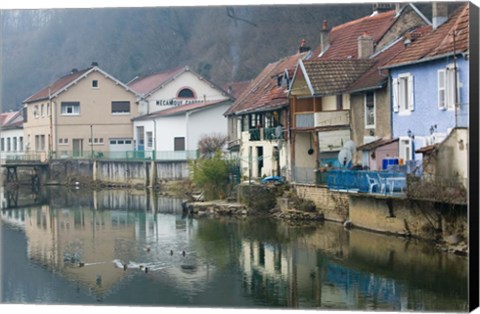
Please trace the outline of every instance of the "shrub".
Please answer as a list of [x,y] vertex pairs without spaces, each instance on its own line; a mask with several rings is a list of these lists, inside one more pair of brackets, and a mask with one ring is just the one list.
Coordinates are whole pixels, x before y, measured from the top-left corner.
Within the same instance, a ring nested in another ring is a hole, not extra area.
[[206,200],[222,199],[226,197],[229,180],[229,167],[228,162],[222,159],[221,153],[218,150],[212,158],[204,159],[200,159],[193,163],[192,167],[193,171],[193,175],[192,180],[195,185],[203,190],[205,199]]

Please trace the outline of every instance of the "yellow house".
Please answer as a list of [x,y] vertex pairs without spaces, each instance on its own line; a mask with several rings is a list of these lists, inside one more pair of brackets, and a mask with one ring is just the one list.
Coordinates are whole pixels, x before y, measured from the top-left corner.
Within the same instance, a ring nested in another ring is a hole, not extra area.
[[67,157],[88,157],[96,153],[109,154],[133,150],[134,145],[131,119],[138,115],[137,94],[127,86],[99,68],[97,63],[92,63],[91,67],[81,70],[74,69],[67,75],[60,78],[50,85],[42,89],[24,101],[24,131],[25,151],[38,153],[44,161],[50,155],[58,158]]

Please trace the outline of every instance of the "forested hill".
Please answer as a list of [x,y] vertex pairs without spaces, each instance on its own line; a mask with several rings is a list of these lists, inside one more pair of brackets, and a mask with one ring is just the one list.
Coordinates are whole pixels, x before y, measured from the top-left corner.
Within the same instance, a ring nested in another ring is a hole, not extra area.
[[86,68],[94,61],[98,62],[101,68],[126,83],[136,76],[187,65],[219,85],[229,82],[254,78],[267,63],[296,52],[302,38],[307,39],[307,46],[318,46],[323,19],[327,19],[330,27],[370,14],[372,10],[372,4],[353,4],[331,5],[260,6],[157,8],[101,9],[72,9],[3,11],[1,16],[2,34],[2,111],[19,108],[23,100],[41,88],[69,72],[73,68]]

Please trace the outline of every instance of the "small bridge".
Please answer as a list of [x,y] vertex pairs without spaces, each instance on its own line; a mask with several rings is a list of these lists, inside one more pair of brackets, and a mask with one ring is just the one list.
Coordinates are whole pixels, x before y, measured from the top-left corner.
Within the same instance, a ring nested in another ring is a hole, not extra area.
[[20,168],[31,168],[34,170],[34,174],[32,176],[32,183],[38,183],[39,178],[38,177],[39,172],[48,168],[48,162],[43,162],[39,160],[30,160],[26,159],[22,160],[8,160],[8,159],[3,162],[1,166],[7,170],[6,183],[14,183],[18,182],[18,178],[17,169]]

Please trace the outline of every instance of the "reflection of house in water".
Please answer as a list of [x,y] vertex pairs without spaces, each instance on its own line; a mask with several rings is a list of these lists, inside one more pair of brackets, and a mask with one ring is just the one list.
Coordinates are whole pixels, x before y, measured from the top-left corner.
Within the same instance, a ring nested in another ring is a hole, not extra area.
[[[114,213],[108,211],[100,212],[84,210],[58,209],[53,209],[47,206],[35,209],[30,209],[25,216],[24,226],[28,242],[27,254],[30,259],[51,269],[72,281],[77,282],[91,289],[96,295],[102,295],[125,276],[124,272],[114,268],[111,260],[118,258],[127,260],[134,256],[134,247],[132,243],[135,239],[135,227],[134,223],[120,224],[115,224]],[[96,279],[100,274],[101,282]],[[80,268],[80,262],[86,265]]]
[[[193,291],[206,283],[214,267],[209,267],[201,263],[189,247],[189,242],[193,237],[197,229],[197,221],[181,218],[181,201],[138,193],[129,196],[127,191],[116,191],[112,190],[98,191],[84,202],[102,204],[96,208],[76,204],[75,197],[88,198],[88,194],[83,193],[66,195],[68,191],[62,190],[63,201],[54,200],[55,206],[46,205],[31,207],[16,208],[1,211],[1,220],[24,230],[27,240],[27,255],[29,259],[84,287],[100,299],[123,280],[130,278],[136,273],[141,274],[140,265],[148,265],[151,278],[168,278],[171,285]],[[124,271],[121,263],[130,263],[128,271]],[[187,251],[186,257],[182,256],[181,251]],[[145,249],[148,245],[149,249],[148,255]],[[170,250],[174,251],[174,256],[170,255]],[[151,207],[146,207],[147,204],[155,204]],[[57,191],[50,195],[61,194]]]

